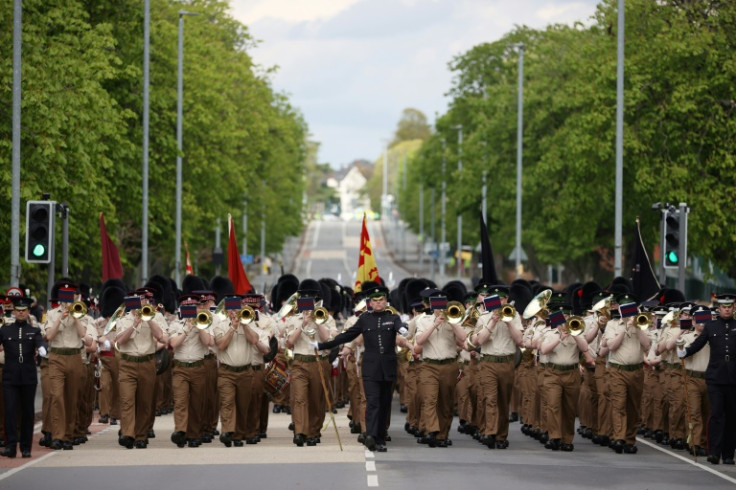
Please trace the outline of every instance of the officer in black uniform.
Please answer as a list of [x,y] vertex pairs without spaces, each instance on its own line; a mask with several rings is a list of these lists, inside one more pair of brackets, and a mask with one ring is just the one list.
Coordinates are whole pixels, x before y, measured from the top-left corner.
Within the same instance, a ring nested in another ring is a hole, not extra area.
[[37,384],[37,372],[34,354],[38,348],[41,355],[45,355],[40,328],[33,327],[29,321],[30,309],[33,299],[25,297],[16,297],[14,301],[15,322],[0,327],[0,344],[5,352],[5,365],[3,371],[3,394],[5,405],[5,425],[7,445],[0,455],[12,458],[16,457],[18,438],[17,430],[18,424],[17,416],[20,410],[21,422],[20,449],[23,458],[31,458],[31,452],[34,417],[34,403]]
[[411,345],[402,334],[406,331],[399,316],[386,312],[388,289],[382,286],[378,286],[366,291],[372,310],[363,313],[353,326],[330,341],[317,343],[318,350],[329,349],[348,342],[362,334],[365,348],[362,364],[362,376],[366,400],[366,431],[365,446],[372,451],[385,452],[386,422],[391,406],[392,388],[397,376],[397,364],[396,345],[413,350]]
[[736,446],[736,389],[736,321],[733,316],[735,294],[722,294],[717,296],[719,318],[705,324],[703,331],[688,347],[677,349],[677,356],[682,358],[695,354],[708,343],[710,347],[710,356],[705,375],[711,412],[708,428],[708,444],[710,454],[707,459],[712,464],[719,464],[721,457],[724,464],[733,465]]

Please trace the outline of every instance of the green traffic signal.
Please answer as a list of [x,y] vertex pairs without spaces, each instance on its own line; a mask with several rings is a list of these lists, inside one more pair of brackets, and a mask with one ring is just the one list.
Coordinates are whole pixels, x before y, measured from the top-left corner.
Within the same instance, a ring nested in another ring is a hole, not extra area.
[[671,264],[678,264],[679,261],[677,253],[674,251],[669,251],[666,256],[667,261]]
[[33,247],[32,252],[33,256],[39,258],[44,256],[46,249],[44,245],[39,243],[40,244],[37,244]]

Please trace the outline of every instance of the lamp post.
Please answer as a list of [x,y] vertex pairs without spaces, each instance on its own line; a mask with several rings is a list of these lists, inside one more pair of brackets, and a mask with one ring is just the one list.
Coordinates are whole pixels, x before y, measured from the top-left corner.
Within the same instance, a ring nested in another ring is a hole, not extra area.
[[516,197],[516,244],[515,259],[516,277],[519,278],[522,252],[521,237],[522,196],[522,165],[523,121],[523,72],[524,46],[522,42],[517,45],[519,53],[518,95],[517,106],[517,174]]
[[623,94],[624,72],[624,0],[618,0],[617,64],[617,92],[616,125],[615,156],[616,163],[615,180],[615,234],[614,273],[616,277],[622,275],[622,211],[623,165]]
[[445,149],[445,140],[443,137],[442,142],[442,179],[441,202],[441,233],[440,242],[438,247],[439,259],[439,272],[440,276],[444,276],[445,272],[445,259],[446,259],[443,248],[446,237],[446,181],[445,172],[446,168]]
[[148,276],[148,194],[149,184],[148,180],[149,166],[148,158],[149,148],[149,106],[150,102],[149,93],[150,65],[150,0],[144,0],[144,51],[143,74],[143,106],[142,129],[143,136],[142,147],[142,210],[141,263],[141,283],[146,284]]
[[[458,212],[457,219],[457,253],[458,257],[457,262],[457,278],[461,280],[463,267],[462,266],[462,216],[460,212]],[[458,177],[459,179],[463,169],[462,160],[462,154],[463,130],[462,123],[454,127],[458,130]]]
[[175,281],[177,285],[181,285],[181,246],[182,224],[182,150],[183,152],[182,137],[183,101],[183,40],[184,16],[189,15],[199,15],[199,14],[183,10],[179,10],[178,31],[178,65],[177,88],[177,120],[176,133],[177,145],[176,168],[176,231],[175,260]]

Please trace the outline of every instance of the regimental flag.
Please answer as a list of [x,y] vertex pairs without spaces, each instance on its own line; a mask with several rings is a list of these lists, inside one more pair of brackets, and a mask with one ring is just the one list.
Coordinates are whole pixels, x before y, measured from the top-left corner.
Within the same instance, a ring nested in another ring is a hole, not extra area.
[[227,311],[233,310],[240,310],[242,305],[242,299],[238,296],[226,296],[224,302],[225,300],[224,306]]
[[619,310],[620,312],[621,318],[625,318],[629,317],[634,316],[639,313],[639,311],[637,303],[627,303],[619,306]]
[[696,324],[697,323],[704,323],[709,322],[712,318],[711,311],[706,309],[702,310],[699,310],[695,312],[693,317]]
[[486,311],[492,311],[501,308],[502,304],[499,296],[497,295],[492,295],[484,298],[483,301],[484,307]]
[[565,316],[563,312],[558,310],[551,313],[548,318],[550,322],[550,326],[555,327],[566,323]]
[[362,291],[362,284],[368,281],[381,283],[374,255],[373,254],[369,236],[366,225],[366,216],[364,212],[360,243],[360,251],[355,285],[354,290],[356,293]]
[[432,311],[437,310],[445,310],[447,307],[448,301],[446,297],[430,297],[430,308]]
[[661,288],[659,283],[653,270],[642,239],[640,229],[640,222],[638,218],[636,219],[635,242],[635,246],[631,276],[631,280],[633,288],[633,292],[640,300],[651,299],[657,295]]
[[124,299],[125,310],[128,311],[139,309],[142,307],[141,298],[136,295],[131,296],[125,296]]
[[247,277],[241,261],[235,235],[235,230],[232,216],[228,214],[229,235],[228,250],[228,275],[232,282],[234,287],[234,292],[239,295],[243,295],[252,291],[253,289]]
[[193,275],[193,268],[191,262],[187,244],[185,242],[185,263],[186,275]]
[[297,298],[297,308],[299,312],[307,311],[311,311],[315,309],[315,303],[314,299],[310,297],[304,298]]
[[110,238],[107,232],[103,214],[101,211],[99,218],[101,239],[102,255],[102,281],[103,283],[111,278],[122,279],[123,275],[123,271],[118,249],[114,242]]
[[498,278],[495,268],[495,262],[491,245],[485,221],[484,220],[482,211],[479,212],[480,222],[481,257],[482,273],[483,282],[490,285],[498,284],[501,282]]
[[197,305],[180,305],[179,309],[180,313],[180,319],[196,318],[197,312]]

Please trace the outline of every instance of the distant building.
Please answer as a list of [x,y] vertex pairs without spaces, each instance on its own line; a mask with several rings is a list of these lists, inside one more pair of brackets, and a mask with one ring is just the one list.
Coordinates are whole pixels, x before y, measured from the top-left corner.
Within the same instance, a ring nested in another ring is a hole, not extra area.
[[330,187],[335,188],[339,196],[340,204],[340,217],[345,220],[356,219],[361,219],[363,212],[370,212],[370,200],[365,190],[365,186],[373,171],[373,165],[369,162],[365,160],[356,160],[346,167],[335,172],[328,178],[327,185]]

